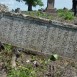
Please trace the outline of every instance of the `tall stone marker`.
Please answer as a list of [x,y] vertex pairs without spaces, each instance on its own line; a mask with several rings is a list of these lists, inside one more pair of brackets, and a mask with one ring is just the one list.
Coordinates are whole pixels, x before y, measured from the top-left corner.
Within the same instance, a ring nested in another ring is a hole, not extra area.
[[50,12],[51,13],[55,12],[54,5],[55,0],[47,0],[47,5],[46,12]]
[[48,0],[47,3],[47,9],[54,9],[54,0]]

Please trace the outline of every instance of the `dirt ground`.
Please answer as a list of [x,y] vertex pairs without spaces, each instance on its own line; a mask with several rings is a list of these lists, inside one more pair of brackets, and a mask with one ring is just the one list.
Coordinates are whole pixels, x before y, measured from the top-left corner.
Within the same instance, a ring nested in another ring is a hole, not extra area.
[[[37,77],[77,77],[77,61],[71,59],[65,58],[60,57],[59,60],[53,61],[52,62],[49,58],[41,57],[43,56],[34,55],[23,53],[20,54],[22,55],[18,58],[17,59],[16,63],[18,68],[18,66],[23,66],[27,67],[32,68],[36,71]],[[8,72],[10,64],[11,58],[11,54],[6,53],[4,52],[0,52],[0,77],[7,77]],[[36,62],[37,62],[37,66],[33,63]]]

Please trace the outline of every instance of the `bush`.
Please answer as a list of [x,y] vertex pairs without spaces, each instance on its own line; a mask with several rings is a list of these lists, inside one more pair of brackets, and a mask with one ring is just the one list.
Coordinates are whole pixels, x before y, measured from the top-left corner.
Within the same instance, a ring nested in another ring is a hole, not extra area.
[[66,20],[72,20],[74,17],[72,13],[70,12],[66,12],[64,18]]
[[74,18],[74,17],[73,13],[68,10],[64,10],[60,9],[56,12],[58,12],[59,17],[61,17],[66,20],[73,20]]

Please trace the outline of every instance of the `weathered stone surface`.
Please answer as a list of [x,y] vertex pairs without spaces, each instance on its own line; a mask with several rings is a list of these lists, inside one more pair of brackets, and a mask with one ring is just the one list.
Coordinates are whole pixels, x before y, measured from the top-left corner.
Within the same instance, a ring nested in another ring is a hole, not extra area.
[[55,10],[54,5],[55,0],[47,0],[47,7],[45,11],[45,12],[54,13],[56,12],[56,8]]
[[15,9],[15,13],[21,13],[21,12],[20,8],[16,8],[18,9]]
[[54,9],[54,0],[48,0],[47,3],[47,9]]
[[36,50],[37,51],[49,54],[56,53],[62,56],[64,56],[72,58],[77,58],[76,55],[77,57],[77,25],[75,25],[64,23],[57,21],[55,21],[51,20],[53,21],[43,19],[35,18],[32,17],[19,14],[5,13],[0,13],[0,41],[1,41],[5,43],[11,43],[11,44],[16,46],[25,48],[26,49]]
[[8,7],[6,5],[2,4],[0,4],[0,12],[3,11],[7,12],[8,11]]

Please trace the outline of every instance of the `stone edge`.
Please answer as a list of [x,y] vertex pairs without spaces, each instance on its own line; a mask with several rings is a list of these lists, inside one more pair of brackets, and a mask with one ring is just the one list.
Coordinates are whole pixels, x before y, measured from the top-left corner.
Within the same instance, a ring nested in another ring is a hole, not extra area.
[[15,17],[13,18],[18,18],[22,19],[20,18],[25,19],[36,21],[39,21],[37,22],[47,24],[54,25],[63,27],[70,28],[77,29],[77,25],[66,23],[54,20],[44,19],[45,18],[34,17],[27,15],[18,13],[8,12],[0,12],[0,18],[5,17],[3,16]]

